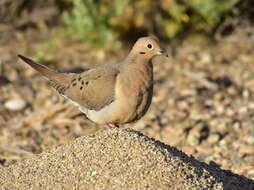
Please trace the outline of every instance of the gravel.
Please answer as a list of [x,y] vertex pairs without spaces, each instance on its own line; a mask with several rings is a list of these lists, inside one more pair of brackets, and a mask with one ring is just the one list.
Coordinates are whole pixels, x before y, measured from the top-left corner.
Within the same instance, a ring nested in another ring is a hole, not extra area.
[[129,129],[112,129],[108,130],[101,130],[92,135],[80,137],[69,143],[54,148],[48,152],[44,152],[34,157],[16,163],[8,167],[0,167],[0,185],[4,190],[13,189],[34,189],[38,190],[43,189],[111,189],[155,189],[159,190],[170,189],[240,189],[254,189],[254,181],[250,180],[246,178],[218,168],[217,164],[212,164],[208,165],[188,156],[175,148],[162,143],[146,136],[139,132]]

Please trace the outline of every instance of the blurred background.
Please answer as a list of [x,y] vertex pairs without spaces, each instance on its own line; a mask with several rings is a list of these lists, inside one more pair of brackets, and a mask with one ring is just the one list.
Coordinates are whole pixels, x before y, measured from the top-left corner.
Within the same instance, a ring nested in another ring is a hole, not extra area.
[[66,143],[80,136],[92,133],[101,128],[87,120],[79,110],[54,92],[43,77],[17,59],[17,53],[30,57],[51,68],[63,71],[72,71],[88,65],[106,63],[114,63],[123,59],[137,38],[148,35],[155,35],[159,38],[162,45],[170,55],[170,59],[156,58],[154,62],[155,85],[153,102],[147,114],[137,123],[126,126],[136,129],[149,136],[173,146],[202,161],[217,165],[223,169],[227,169],[250,178],[254,178],[254,48],[254,2],[250,0],[137,0],[18,0],[0,0],[0,166],[4,167],[60,144]]

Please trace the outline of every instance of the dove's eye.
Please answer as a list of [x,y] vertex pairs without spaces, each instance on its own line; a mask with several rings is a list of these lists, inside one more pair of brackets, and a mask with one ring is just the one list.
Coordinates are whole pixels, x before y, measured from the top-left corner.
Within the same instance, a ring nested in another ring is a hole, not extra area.
[[152,48],[153,50],[153,47],[150,43],[149,45],[148,43],[147,48],[151,50]]

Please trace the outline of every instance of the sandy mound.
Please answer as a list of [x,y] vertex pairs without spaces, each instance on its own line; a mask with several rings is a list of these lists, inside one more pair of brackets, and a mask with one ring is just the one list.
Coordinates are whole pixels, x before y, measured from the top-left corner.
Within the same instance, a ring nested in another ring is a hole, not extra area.
[[254,189],[254,182],[244,177],[232,173],[228,171],[221,170],[215,166],[208,165],[189,157],[175,148],[168,146],[145,136],[138,132],[128,129],[113,129],[111,130],[102,130],[93,135],[81,137],[69,144],[57,147],[48,152],[45,152],[33,158],[18,163],[7,168],[0,168],[0,181],[1,189],[94,189],[158,189],[250,189]]

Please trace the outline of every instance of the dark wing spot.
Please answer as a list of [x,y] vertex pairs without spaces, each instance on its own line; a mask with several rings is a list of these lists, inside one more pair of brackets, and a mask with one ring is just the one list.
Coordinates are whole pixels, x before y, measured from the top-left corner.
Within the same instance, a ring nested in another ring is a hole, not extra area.
[[90,83],[87,81],[86,84],[87,85]]
[[76,86],[77,83],[72,83],[73,88],[75,86]]
[[84,81],[82,81],[81,84],[84,85]]
[[81,77],[79,77],[78,79],[80,82],[81,78]]
[[81,86],[80,89],[81,90],[84,88]]
[[140,54],[147,54],[144,52],[140,52]]
[[71,83],[72,83],[77,79],[75,78],[73,79],[72,79]]

